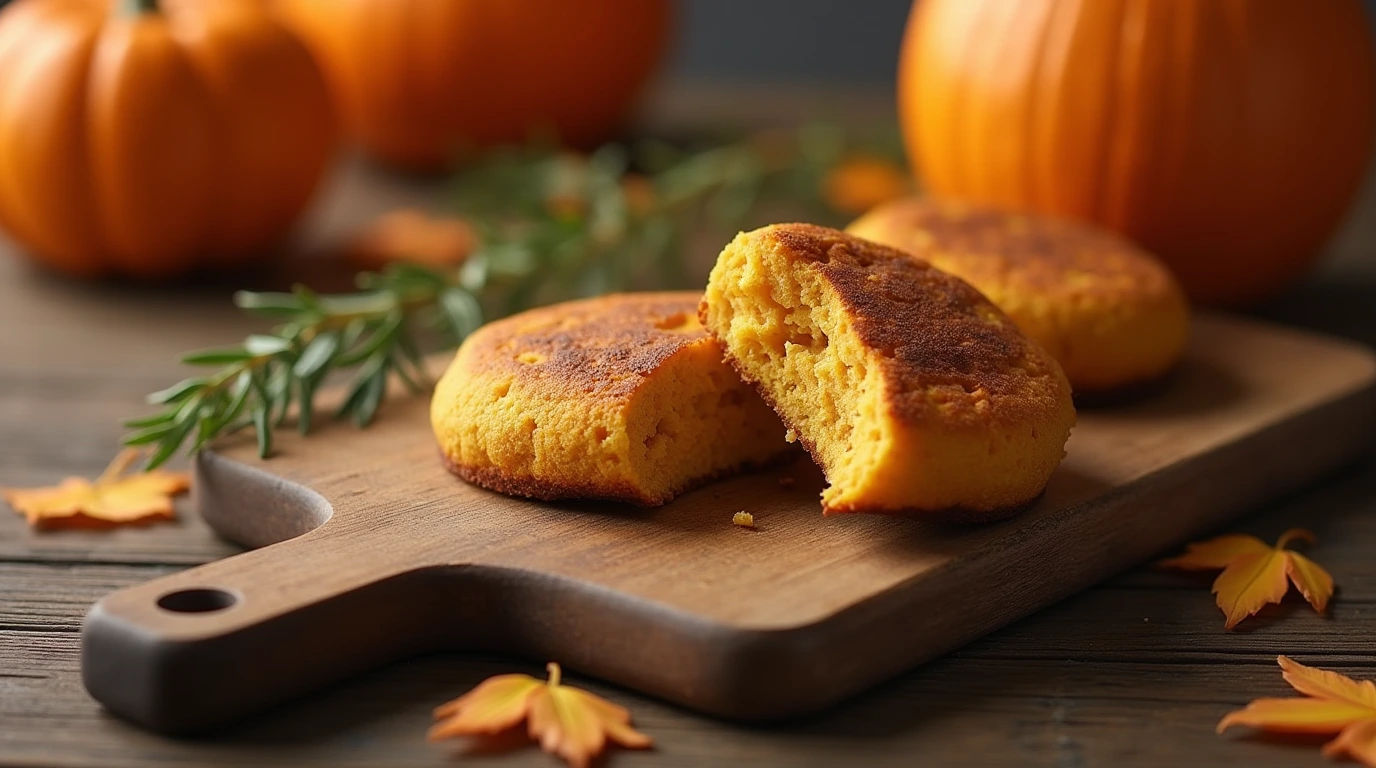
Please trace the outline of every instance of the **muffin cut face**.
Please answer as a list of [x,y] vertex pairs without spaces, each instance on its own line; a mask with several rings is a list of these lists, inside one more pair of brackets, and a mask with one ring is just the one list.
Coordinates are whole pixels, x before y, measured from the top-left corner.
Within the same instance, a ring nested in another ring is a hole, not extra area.
[[985,519],[1004,515],[1037,496],[1060,461],[1074,416],[1068,383],[1057,364],[975,289],[898,251],[821,227],[790,223],[741,234],[722,251],[699,312],[705,325],[722,343],[732,364],[772,405],[826,473],[829,484],[822,497],[824,512],[922,512],[946,518]]
[[659,293],[614,295],[541,308],[490,324],[470,336],[437,386],[431,410],[432,424],[449,468],[468,481],[504,493],[541,499],[600,498],[653,506],[710,479],[775,460],[790,452],[779,418],[723,363],[721,346],[704,331],[696,315],[699,293]]
[[1104,393],[1160,378],[1179,361],[1187,341],[1189,320],[1188,301],[1167,268],[1149,254],[1119,236],[1090,225],[1048,217],[1019,214],[952,201],[912,198],[884,203],[851,224],[846,232],[897,248],[974,285],[1017,323],[1021,330],[1057,359],[1077,393]]

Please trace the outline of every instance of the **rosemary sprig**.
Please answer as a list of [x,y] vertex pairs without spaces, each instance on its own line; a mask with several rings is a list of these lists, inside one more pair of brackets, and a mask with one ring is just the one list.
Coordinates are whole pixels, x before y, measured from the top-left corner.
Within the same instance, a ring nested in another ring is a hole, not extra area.
[[252,425],[257,433],[260,455],[270,454],[273,428],[281,425],[296,402],[297,427],[303,435],[312,427],[316,389],[331,371],[354,367],[358,368],[337,417],[350,418],[361,427],[371,422],[382,401],[390,373],[418,392],[429,382],[413,337],[418,325],[434,327],[459,339],[481,323],[481,312],[474,297],[451,277],[411,265],[398,264],[381,274],[367,276],[368,289],[356,294],[321,296],[301,286],[291,293],[236,293],[235,303],[247,312],[280,322],[269,333],[250,335],[241,345],[190,352],[181,359],[187,365],[219,368],[211,375],[191,377],[148,397],[148,402],[163,409],[150,416],[125,423],[134,431],[123,440],[128,445],[154,445],[148,466],[163,464],[185,442],[194,453],[215,437]]
[[380,273],[360,273],[358,293],[321,296],[300,285],[290,293],[236,293],[234,302],[247,312],[278,322],[267,333],[250,335],[241,345],[189,352],[181,362],[217,370],[187,379],[147,397],[160,411],[128,422],[127,445],[151,446],[148,468],[160,465],[186,445],[193,454],[216,437],[253,426],[262,457],[271,454],[273,431],[294,412],[301,434],[308,433],[315,419],[316,391],[330,374],[354,368],[352,382],[337,415],[364,427],[372,421],[383,401],[389,376],[394,375],[416,392],[428,386],[418,340],[424,331],[437,331],[446,344],[455,345],[485,320],[555,301],[625,289],[683,287],[693,283],[684,256],[684,237],[704,223],[722,229],[741,226],[765,201],[810,207],[814,220],[830,219],[821,195],[822,181],[853,148],[838,129],[812,125],[792,134],[771,133],[697,151],[686,151],[662,142],[645,142],[631,149],[609,144],[585,157],[536,147],[495,151],[461,173],[454,187],[455,208],[478,232],[481,246],[458,267],[443,271],[397,262]]

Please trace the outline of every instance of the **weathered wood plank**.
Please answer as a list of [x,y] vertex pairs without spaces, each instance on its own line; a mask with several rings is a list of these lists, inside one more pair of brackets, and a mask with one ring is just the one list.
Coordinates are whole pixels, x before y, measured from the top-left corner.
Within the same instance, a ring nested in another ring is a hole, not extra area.
[[[1191,764],[1241,764],[1270,767],[1313,765],[1318,758],[1312,744],[1274,744],[1254,739],[1216,736],[1212,728],[1222,714],[1256,696],[1286,694],[1274,662],[1209,664],[979,658],[960,655],[934,663],[821,716],[779,727],[753,728],[693,717],[671,707],[573,675],[571,681],[631,707],[639,726],[658,740],[655,753],[618,753],[611,763],[618,766],[779,765],[825,766],[863,761],[868,765],[910,765],[920,756],[922,763],[959,766],[1021,764],[1175,766],[1187,755]],[[438,655],[397,664],[249,721],[223,734],[194,740],[164,740],[102,713],[80,688],[73,633],[0,632],[0,657],[20,662],[21,673],[0,675],[0,763],[51,766],[98,763],[104,766],[293,764],[331,766],[448,766],[461,745],[430,745],[422,739],[434,705],[466,690],[487,675],[519,669],[539,675],[533,666],[487,657]],[[529,748],[523,751],[465,758],[464,765],[549,766],[551,759]],[[1359,675],[1376,675],[1376,660],[1322,656],[1305,658]]]
[[106,593],[177,570],[178,566],[158,566],[138,567],[128,566],[0,563],[0,628],[27,631],[79,631],[82,618],[90,606]]
[[111,530],[33,530],[26,525],[24,519],[6,510],[0,510],[0,562],[113,563],[194,565],[221,558],[239,552],[241,548],[218,537],[197,517],[190,512],[188,503],[183,499],[178,501],[179,518],[171,522],[161,522],[144,527],[128,527]]

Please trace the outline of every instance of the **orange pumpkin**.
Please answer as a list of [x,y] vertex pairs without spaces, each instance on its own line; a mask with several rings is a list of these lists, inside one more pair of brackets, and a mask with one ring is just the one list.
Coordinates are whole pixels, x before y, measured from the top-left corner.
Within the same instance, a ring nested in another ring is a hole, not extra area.
[[0,224],[45,264],[74,275],[170,276],[201,266],[232,266],[259,256],[281,237],[309,201],[331,154],[336,129],[325,81],[304,45],[252,0],[19,0],[0,12]]
[[1192,297],[1206,303],[1241,305],[1269,296],[1301,274],[1339,222],[1362,178],[1371,146],[1375,92],[1371,27],[1359,0],[1294,2],[1262,0],[918,0],[910,17],[900,65],[899,107],[909,154],[932,192],[980,202],[1094,220],[1133,237],[1168,262]]
[[278,0],[280,14],[309,41],[324,64],[346,116],[350,131],[370,152],[396,164],[419,169],[436,169],[448,164],[459,149],[525,141],[542,130],[578,147],[610,138],[659,59],[667,41],[671,10],[668,0]]

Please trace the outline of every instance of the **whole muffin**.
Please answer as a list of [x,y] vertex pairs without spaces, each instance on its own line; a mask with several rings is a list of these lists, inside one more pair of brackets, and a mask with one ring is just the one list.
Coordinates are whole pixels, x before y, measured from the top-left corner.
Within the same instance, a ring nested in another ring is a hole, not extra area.
[[503,493],[541,499],[596,498],[656,506],[707,480],[771,461],[790,451],[780,420],[724,362],[721,347],[702,329],[696,314],[701,294],[689,292],[612,295],[540,308],[488,324],[468,338],[437,385],[431,407],[431,423],[448,467],[466,481]]
[[1146,252],[1121,237],[1093,226],[1054,218],[1017,214],[936,199],[908,198],[880,205],[847,227],[849,233],[903,250],[974,285],[1059,361],[1076,392],[1103,393],[1158,378],[1171,369],[1180,358],[1188,337],[1189,313],[1186,297],[1166,267]]
[[1069,384],[1056,361],[1019,331],[1012,321],[970,285],[896,250],[834,230],[806,224],[782,224],[740,234],[720,253],[699,312],[705,326],[724,345],[729,362],[762,394],[822,468],[830,485],[822,494],[823,512],[906,512],[947,519],[980,520],[1007,516],[1039,495],[1061,459],[1075,416]]

